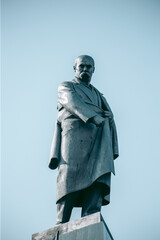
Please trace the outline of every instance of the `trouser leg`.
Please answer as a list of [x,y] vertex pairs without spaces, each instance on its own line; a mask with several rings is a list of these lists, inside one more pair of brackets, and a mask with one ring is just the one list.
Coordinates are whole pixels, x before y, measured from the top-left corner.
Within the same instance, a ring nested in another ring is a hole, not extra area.
[[74,204],[78,196],[78,192],[73,192],[75,193],[71,193],[67,195],[60,200],[59,201],[57,204],[57,215],[56,224],[64,223],[69,221],[73,207],[74,207]]
[[94,184],[93,184],[88,188],[84,190],[83,191],[83,202],[81,216],[83,217],[94,213],[102,211],[101,210],[102,203],[103,199],[103,185],[104,184],[95,182]]

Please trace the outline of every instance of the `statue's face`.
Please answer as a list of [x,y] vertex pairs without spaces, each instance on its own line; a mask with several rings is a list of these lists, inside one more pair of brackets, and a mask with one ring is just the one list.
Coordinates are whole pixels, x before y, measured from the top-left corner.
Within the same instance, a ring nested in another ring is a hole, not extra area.
[[76,63],[74,69],[76,73],[76,77],[77,77],[82,81],[88,83],[91,81],[91,78],[94,71],[94,64],[93,60],[89,57],[86,57],[85,56],[77,58]]

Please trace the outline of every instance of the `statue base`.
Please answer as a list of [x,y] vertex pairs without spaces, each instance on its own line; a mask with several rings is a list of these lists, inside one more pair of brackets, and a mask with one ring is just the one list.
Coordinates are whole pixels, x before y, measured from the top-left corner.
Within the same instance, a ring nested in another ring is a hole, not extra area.
[[69,222],[62,224],[56,226],[47,230],[37,233],[32,235],[32,240],[92,240],[114,240],[100,212],[97,213],[93,214],[92,214],[88,216]]

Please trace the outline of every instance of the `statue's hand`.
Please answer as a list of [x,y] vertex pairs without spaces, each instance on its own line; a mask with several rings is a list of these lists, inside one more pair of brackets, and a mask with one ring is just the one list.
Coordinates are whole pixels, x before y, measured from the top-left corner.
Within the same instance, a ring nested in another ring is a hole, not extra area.
[[50,160],[49,167],[51,169],[56,169],[58,166],[58,159],[57,158],[53,158]]
[[103,115],[106,119],[106,117],[109,118],[109,121],[111,125],[113,121],[113,114],[112,113],[108,111],[104,111],[104,115]]
[[102,117],[98,115],[94,116],[93,119],[92,117],[90,121],[98,127],[102,127],[105,123],[105,118]]
[[108,111],[104,111],[104,117],[109,117],[107,118],[113,119],[113,114],[112,113]]

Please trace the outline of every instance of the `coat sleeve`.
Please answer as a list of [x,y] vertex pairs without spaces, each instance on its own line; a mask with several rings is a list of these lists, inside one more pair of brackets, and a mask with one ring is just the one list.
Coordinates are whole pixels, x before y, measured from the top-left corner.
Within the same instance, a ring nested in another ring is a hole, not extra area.
[[91,118],[98,114],[97,113],[83,101],[83,100],[74,89],[72,83],[70,82],[64,82],[59,86],[58,91],[58,102],[68,111],[74,115],[80,118],[82,121],[86,122]]

